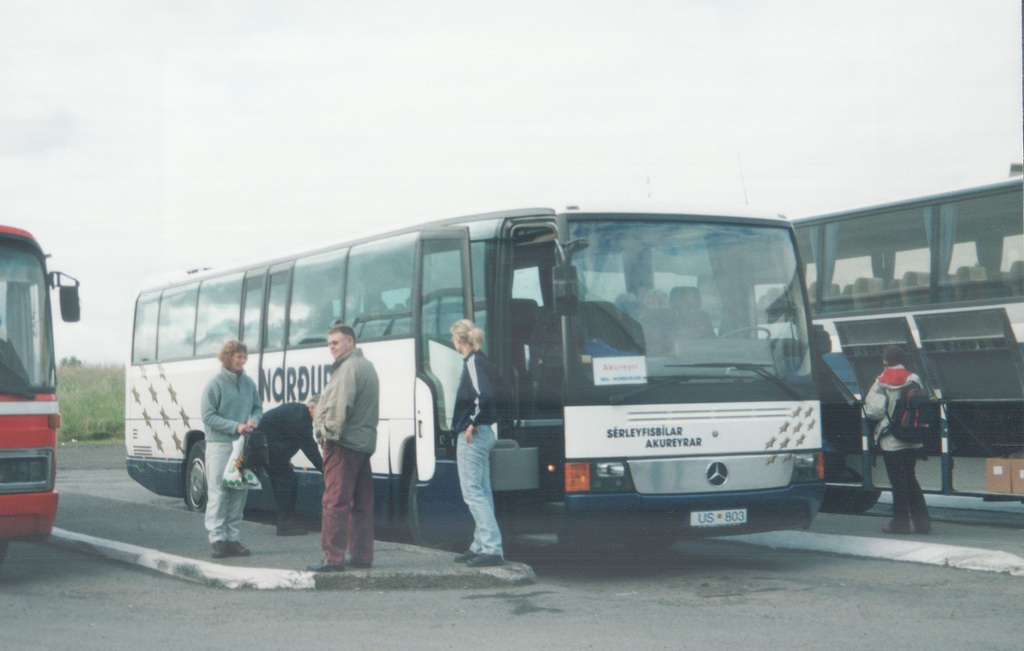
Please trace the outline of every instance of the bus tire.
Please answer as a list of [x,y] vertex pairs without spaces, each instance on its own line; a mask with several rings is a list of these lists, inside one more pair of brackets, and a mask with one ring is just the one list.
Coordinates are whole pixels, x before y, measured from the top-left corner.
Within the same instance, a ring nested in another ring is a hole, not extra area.
[[840,486],[832,486],[826,485],[824,499],[820,508],[820,512],[850,515],[860,515],[871,509],[878,501],[881,491],[877,490],[866,490],[861,488]]
[[207,501],[207,490],[205,460],[205,441],[196,441],[189,450],[185,472],[184,501],[188,510],[195,512],[204,512]]
[[419,520],[418,491],[417,493],[418,481],[418,472],[414,464],[408,478],[408,485],[405,506],[405,523],[411,541],[414,545],[423,546],[429,546],[429,541],[424,538],[420,525]]

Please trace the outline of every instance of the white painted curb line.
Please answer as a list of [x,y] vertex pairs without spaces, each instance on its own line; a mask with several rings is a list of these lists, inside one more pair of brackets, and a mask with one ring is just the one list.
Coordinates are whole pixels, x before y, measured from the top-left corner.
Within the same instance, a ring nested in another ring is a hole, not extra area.
[[179,578],[204,584],[232,589],[315,589],[313,572],[257,568],[245,568],[220,565],[215,563],[200,561],[137,546],[67,531],[54,527],[49,542],[72,549],[96,554],[113,560],[130,563]]
[[961,569],[1002,573],[1024,577],[1024,558],[1006,552],[913,541],[904,541],[804,532],[783,531],[728,537],[729,540],[774,548],[825,552],[851,556],[934,565]]

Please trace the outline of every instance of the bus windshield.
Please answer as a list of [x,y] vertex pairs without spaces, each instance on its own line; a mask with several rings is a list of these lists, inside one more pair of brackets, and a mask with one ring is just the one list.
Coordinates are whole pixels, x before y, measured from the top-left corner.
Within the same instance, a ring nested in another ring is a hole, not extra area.
[[0,394],[30,397],[41,391],[52,391],[55,384],[54,371],[50,345],[51,337],[47,308],[47,293],[43,264],[40,258],[28,249],[14,243],[0,242]]
[[572,325],[576,352],[569,355],[571,382],[570,400],[575,404],[660,404],[690,402],[757,401],[813,398],[809,353],[806,304],[799,277],[793,237],[788,229],[740,224],[669,221],[599,220],[574,221],[570,238],[584,244],[572,259],[578,271],[580,303]]

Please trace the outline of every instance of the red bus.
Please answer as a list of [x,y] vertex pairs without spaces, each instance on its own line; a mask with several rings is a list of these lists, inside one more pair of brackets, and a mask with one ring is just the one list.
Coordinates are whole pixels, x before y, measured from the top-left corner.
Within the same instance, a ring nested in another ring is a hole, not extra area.
[[47,273],[43,251],[32,235],[23,230],[0,225],[0,563],[6,554],[8,543],[13,540],[39,540],[49,535],[53,527],[58,500],[55,484],[56,465],[55,461],[56,435],[60,422],[56,392],[56,364],[54,358],[49,288],[59,288],[61,312],[64,321],[77,321],[79,317],[78,281],[59,272]]

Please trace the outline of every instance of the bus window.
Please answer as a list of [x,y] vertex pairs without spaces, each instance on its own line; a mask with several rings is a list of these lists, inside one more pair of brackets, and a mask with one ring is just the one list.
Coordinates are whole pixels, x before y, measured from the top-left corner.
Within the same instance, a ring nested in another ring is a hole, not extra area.
[[196,306],[198,284],[171,289],[164,292],[161,302],[158,335],[158,358],[162,360],[192,358],[194,349]]
[[263,298],[264,272],[250,272],[245,279],[245,285],[242,324],[242,342],[254,353],[260,350],[262,342],[260,341],[261,329],[261,318]]
[[[823,242],[816,260],[821,288],[815,287],[822,295],[822,311],[832,313],[869,310],[929,302],[930,238],[928,220],[920,209],[904,209],[865,216],[862,220],[830,223],[824,227]],[[878,233],[886,233],[886,238],[878,238]]]
[[939,266],[943,272],[939,277],[940,296],[945,300],[970,301],[1006,297],[1014,294],[1014,278],[1009,273],[1015,261],[1021,259],[1020,243],[1023,226],[1020,217],[1020,205],[1012,194],[981,196],[959,201],[944,203],[932,208],[933,218],[937,220],[939,235],[935,243]]
[[[475,242],[470,245],[473,293],[473,319],[476,325],[487,333],[488,329],[488,296],[493,295],[493,289],[489,292],[487,288],[493,288],[494,278],[488,277],[487,271],[494,268],[494,264],[487,264],[487,255],[493,255],[493,245],[483,242]],[[485,337],[485,348],[488,341]]]
[[414,253],[417,235],[413,233],[375,242],[367,243],[353,248],[350,254],[345,299],[345,320],[355,331],[359,341],[410,335],[412,331],[410,302],[412,290]]
[[195,352],[196,356],[216,355],[225,342],[237,338],[239,331],[239,317],[241,305],[242,273],[204,281],[199,292]]
[[555,313],[550,300],[552,293],[552,269],[555,263],[555,251],[550,239],[551,229],[546,225],[539,227],[529,225],[516,233],[524,241],[515,247],[510,312],[510,339],[511,361],[515,376],[514,381],[522,415],[532,418],[556,417],[562,405],[563,398],[562,383],[564,375],[561,318]]
[[422,345],[424,368],[429,370],[436,382],[435,388],[439,394],[437,418],[443,430],[450,429],[455,398],[462,369],[462,356],[455,350],[450,331],[451,326],[465,315],[462,244],[460,240],[423,240],[421,313]]
[[133,345],[133,364],[156,361],[157,331],[160,295],[158,291],[140,296],[136,306]]
[[289,327],[288,342],[290,347],[313,345],[326,345],[326,334],[334,322],[342,318],[343,295],[347,249],[312,256],[298,260],[295,264],[293,286],[289,312]]
[[282,350],[285,342],[285,328],[287,308],[287,299],[289,275],[289,269],[271,272],[268,298],[266,330],[265,350]]

